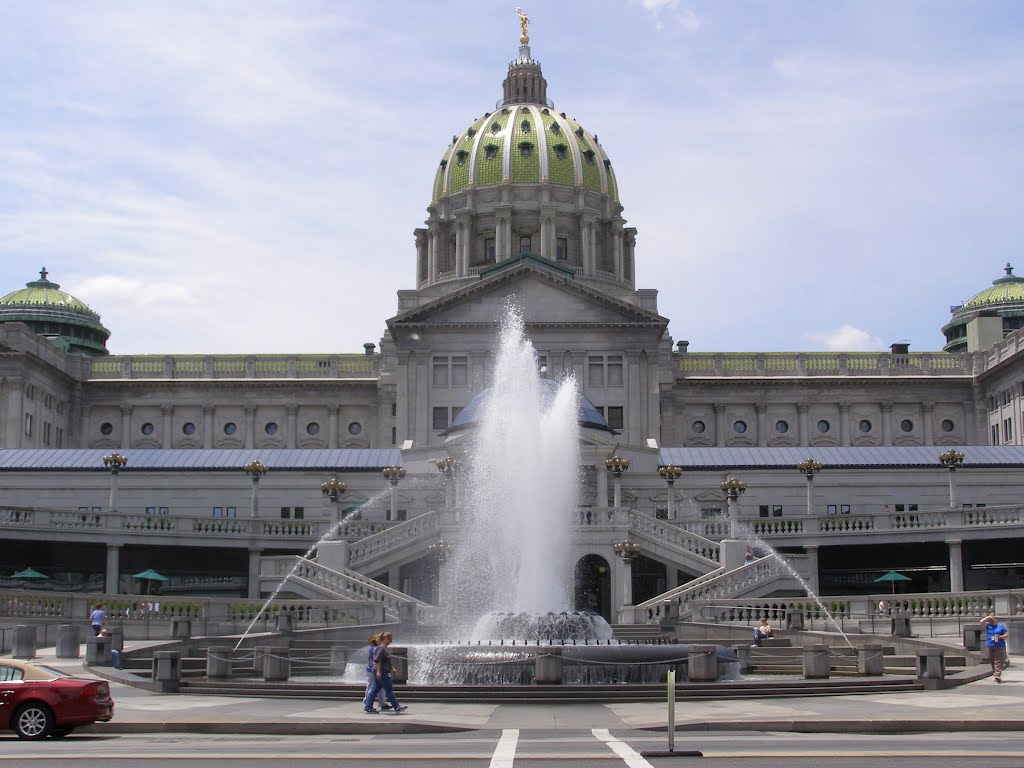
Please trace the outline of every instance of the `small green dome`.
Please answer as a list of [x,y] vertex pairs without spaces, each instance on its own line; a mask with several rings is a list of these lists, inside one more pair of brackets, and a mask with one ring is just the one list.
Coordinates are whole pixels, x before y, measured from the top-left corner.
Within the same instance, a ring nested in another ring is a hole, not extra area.
[[48,280],[47,272],[44,267],[40,273],[40,279],[26,284],[25,288],[14,291],[0,298],[0,322],[21,322],[29,326],[35,333],[45,336],[66,350],[91,355],[103,355],[108,354],[105,344],[111,333],[102,324],[99,315],[77,298],[61,290],[59,285]]
[[1024,277],[1015,276],[1012,272],[1012,266],[1008,263],[1005,268],[1005,276],[993,281],[993,286],[978,293],[964,303],[963,308],[968,309],[976,309],[989,308],[995,305],[1024,302]]

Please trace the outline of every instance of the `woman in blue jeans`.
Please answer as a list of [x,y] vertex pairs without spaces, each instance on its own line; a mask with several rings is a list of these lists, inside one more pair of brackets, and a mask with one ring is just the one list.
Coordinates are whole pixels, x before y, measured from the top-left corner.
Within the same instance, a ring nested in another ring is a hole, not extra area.
[[379,691],[383,690],[386,697],[392,708],[394,714],[399,714],[408,708],[400,705],[394,695],[392,677],[392,655],[388,649],[394,637],[391,632],[385,632],[379,635],[378,648],[374,661],[375,671],[373,684],[363,700],[364,712],[370,714],[376,714],[380,712],[371,705]]

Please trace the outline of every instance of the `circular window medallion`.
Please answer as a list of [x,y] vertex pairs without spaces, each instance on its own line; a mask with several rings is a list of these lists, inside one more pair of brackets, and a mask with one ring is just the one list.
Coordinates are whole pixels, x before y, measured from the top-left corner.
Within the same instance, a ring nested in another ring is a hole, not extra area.
[[186,435],[192,435],[196,432],[196,428],[194,423],[190,422],[186,422],[182,427],[182,432]]
[[693,422],[691,426],[692,431],[697,434],[700,434],[704,432],[706,427],[703,421],[698,420]]
[[358,422],[353,422],[348,425],[348,430],[349,434],[353,435],[357,435],[361,434],[362,430],[362,425]]
[[739,420],[734,423],[733,427],[735,432],[741,434],[745,433],[747,429],[747,423],[741,420]]
[[901,420],[900,426],[901,430],[906,433],[912,432],[914,428],[914,425],[912,421],[908,419]]
[[141,433],[148,436],[153,434],[154,430],[154,424],[147,422],[141,426]]
[[268,435],[272,435],[276,434],[278,430],[278,426],[276,422],[268,422],[265,426],[265,433]]
[[319,433],[320,427],[317,422],[311,422],[307,425],[306,430],[309,435],[315,435]]
[[859,421],[858,427],[861,433],[869,433],[872,429],[872,425],[871,420],[863,419]]
[[826,420],[818,420],[816,427],[818,432],[823,434],[829,432],[831,427],[829,422]]
[[955,429],[955,425],[953,421],[949,419],[944,419],[941,423],[941,429],[945,432],[951,432]]
[[228,422],[224,424],[223,430],[226,435],[234,435],[237,431],[237,425],[233,422]]
[[778,433],[782,434],[787,433],[789,429],[789,425],[787,421],[784,420],[780,420],[775,423],[775,428]]
[[101,423],[100,430],[101,434],[106,436],[112,434],[113,428],[112,424],[108,422]]

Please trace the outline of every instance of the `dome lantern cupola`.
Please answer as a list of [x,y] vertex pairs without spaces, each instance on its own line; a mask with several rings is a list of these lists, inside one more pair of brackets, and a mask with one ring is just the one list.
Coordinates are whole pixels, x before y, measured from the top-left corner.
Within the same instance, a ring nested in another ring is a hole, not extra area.
[[1024,278],[1013,274],[1013,267],[1008,262],[1004,268],[1004,276],[992,281],[992,286],[977,293],[961,305],[951,307],[952,318],[942,329],[947,341],[944,350],[952,353],[971,352],[987,348],[1000,341],[1006,334],[1024,327]]
[[507,76],[503,83],[503,99],[500,106],[515,104],[541,104],[552,108],[554,104],[547,100],[546,90],[547,84],[543,76],[540,63],[532,58],[527,30],[530,19],[517,7],[522,29],[518,58],[509,63]]
[[43,336],[66,351],[79,353],[91,356],[99,356],[109,354],[105,344],[111,332],[102,325],[99,315],[78,299],[60,289],[60,285],[48,280],[48,273],[44,266],[40,272],[39,279],[27,283],[25,288],[14,291],[0,298],[0,323],[11,322],[25,323],[35,333]]

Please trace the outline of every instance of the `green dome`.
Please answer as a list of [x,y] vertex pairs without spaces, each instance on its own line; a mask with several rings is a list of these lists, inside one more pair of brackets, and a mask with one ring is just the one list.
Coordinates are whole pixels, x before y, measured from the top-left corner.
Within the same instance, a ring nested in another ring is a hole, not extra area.
[[978,293],[963,304],[964,309],[976,309],[989,308],[995,305],[1024,302],[1024,277],[1015,276],[1012,272],[1012,266],[1008,263],[1005,268],[1005,276],[993,281],[993,286]]
[[470,188],[507,183],[546,183],[561,186],[582,188],[608,196],[618,202],[618,189],[611,162],[595,137],[574,119],[543,104],[508,104],[475,120],[466,130],[453,138],[440,163],[435,178],[433,200]]
[[40,271],[40,279],[27,283],[26,287],[12,292],[0,298],[0,322],[23,322],[36,333],[47,337],[67,351],[79,352],[89,355],[103,355],[108,354],[105,344],[111,333],[102,325],[99,315],[77,298],[61,290],[59,285],[47,280],[47,272],[45,268]]

